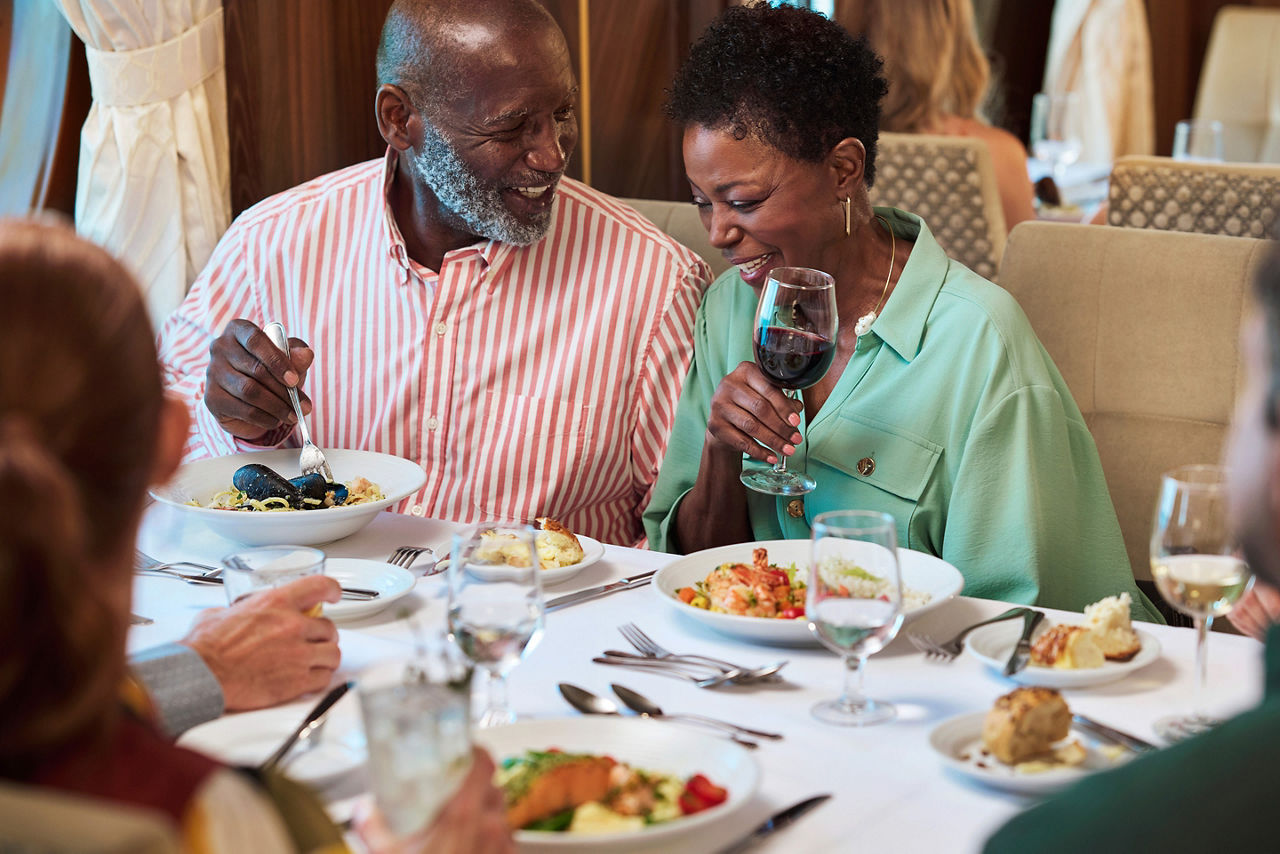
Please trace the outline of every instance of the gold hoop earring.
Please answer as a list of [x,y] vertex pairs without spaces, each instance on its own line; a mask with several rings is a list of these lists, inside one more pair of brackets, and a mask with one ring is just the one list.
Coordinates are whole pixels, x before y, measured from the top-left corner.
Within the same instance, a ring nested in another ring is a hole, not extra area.
[[845,200],[842,201],[844,216],[844,227],[845,237],[850,236],[851,232],[851,197],[846,196]]

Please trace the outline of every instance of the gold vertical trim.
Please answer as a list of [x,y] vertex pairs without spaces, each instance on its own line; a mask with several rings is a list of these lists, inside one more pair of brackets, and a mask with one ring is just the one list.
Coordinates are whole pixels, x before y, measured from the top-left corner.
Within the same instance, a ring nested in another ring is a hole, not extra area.
[[579,147],[582,159],[582,173],[584,183],[590,185],[592,181],[590,86],[590,50],[589,43],[590,33],[588,0],[578,0],[579,27],[578,31],[580,64],[578,77],[580,89],[579,110],[579,126],[580,130]]

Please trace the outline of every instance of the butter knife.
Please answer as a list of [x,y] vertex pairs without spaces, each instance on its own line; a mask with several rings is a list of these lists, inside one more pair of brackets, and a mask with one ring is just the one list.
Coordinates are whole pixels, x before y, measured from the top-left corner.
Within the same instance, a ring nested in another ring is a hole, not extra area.
[[831,798],[832,794],[820,794],[801,801],[776,813],[754,829],[751,833],[725,848],[719,854],[736,854],[752,847],[768,836],[788,826],[813,809]]
[[333,688],[315,705],[302,722],[290,735],[278,749],[258,767],[262,770],[268,770],[278,765],[300,739],[308,737],[320,724],[330,708],[354,686],[354,682],[348,681]]
[[635,588],[649,583],[656,570],[654,570],[617,581],[558,597],[546,602],[545,610],[549,612],[553,610],[604,596],[614,592]]
[[1041,612],[1029,609],[1028,613],[1024,617],[1024,629],[1003,671],[1006,677],[1014,675],[1026,667],[1029,661],[1031,648],[1031,637],[1035,629],[1046,616]]
[[[220,576],[195,575],[169,570],[152,570],[143,569],[135,570],[136,574],[175,578],[196,585],[224,585],[224,579]],[[380,591],[370,589],[349,587],[342,587],[342,599],[362,601],[369,601],[381,597]]]
[[1118,730],[1094,720],[1082,714],[1073,714],[1073,720],[1076,725],[1106,741],[1125,747],[1131,751],[1139,753],[1155,751],[1159,749],[1156,745],[1125,732]]

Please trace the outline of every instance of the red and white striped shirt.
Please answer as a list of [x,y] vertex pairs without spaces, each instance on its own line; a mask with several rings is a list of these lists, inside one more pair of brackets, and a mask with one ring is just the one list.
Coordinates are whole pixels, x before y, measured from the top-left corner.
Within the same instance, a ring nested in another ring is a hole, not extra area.
[[386,158],[342,169],[265,200],[240,216],[219,243],[208,265],[160,332],[160,356],[168,388],[188,401],[194,417],[188,459],[233,453],[250,447],[223,431],[203,403],[210,342],[232,319],[245,318],[260,326],[276,319],[316,352],[305,386],[316,407],[308,422],[320,447],[369,449],[418,461],[429,474],[424,488],[396,509],[460,522],[552,516],[577,531],[610,543],[630,544],[642,539],[641,514],[657,474],[692,351],[694,316],[710,274],[704,262],[619,201],[566,178],[559,183],[547,237],[527,248],[487,240],[447,253],[437,274],[411,261],[386,199],[396,157],[390,149]]

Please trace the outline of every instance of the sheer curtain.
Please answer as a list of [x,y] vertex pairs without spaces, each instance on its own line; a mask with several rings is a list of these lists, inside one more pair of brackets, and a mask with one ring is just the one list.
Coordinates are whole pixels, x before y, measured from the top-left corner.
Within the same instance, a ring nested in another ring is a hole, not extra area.
[[144,287],[153,322],[157,327],[178,303],[207,260],[230,219],[229,171],[222,0],[54,0],[86,47],[94,102],[82,131],[76,205],[77,231],[106,247],[130,267]]

